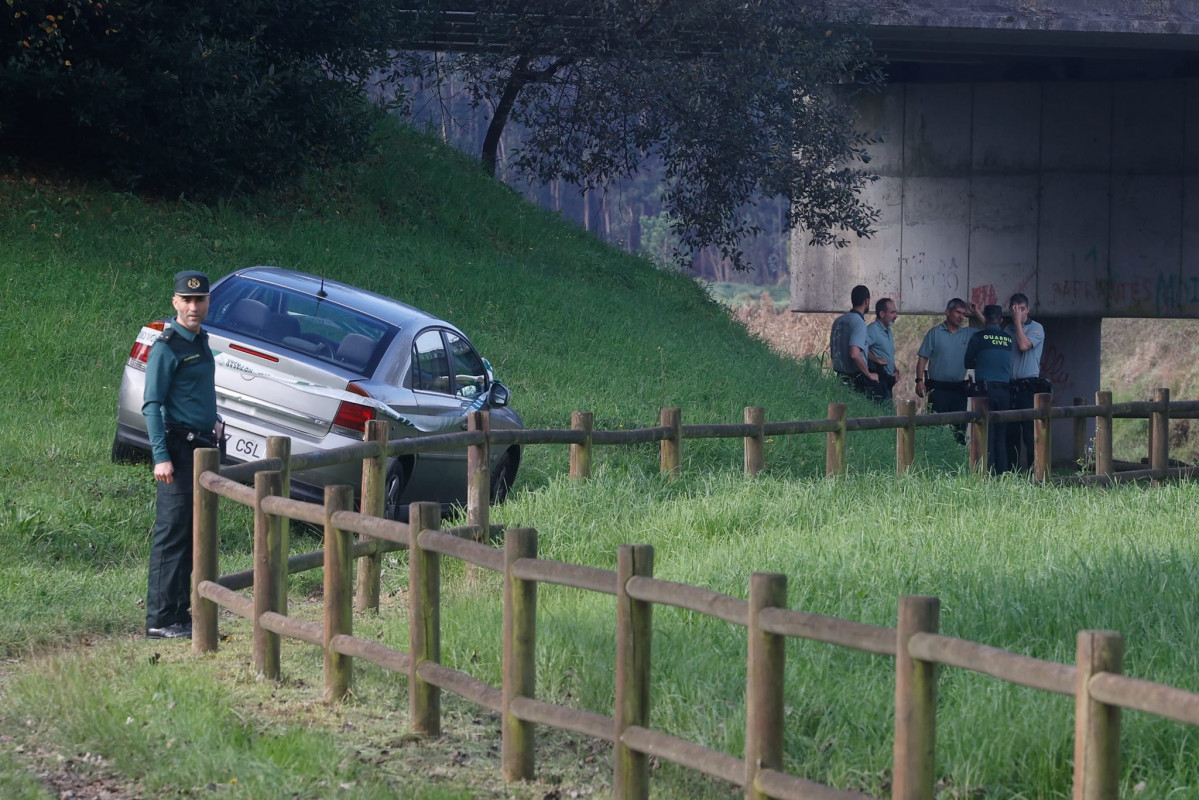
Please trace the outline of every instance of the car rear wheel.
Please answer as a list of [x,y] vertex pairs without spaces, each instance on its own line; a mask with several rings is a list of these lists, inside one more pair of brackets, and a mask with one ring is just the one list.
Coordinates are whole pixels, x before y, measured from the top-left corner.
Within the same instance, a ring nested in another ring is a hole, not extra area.
[[135,464],[149,461],[148,454],[139,448],[120,440],[119,436],[114,434],[114,438],[111,453],[111,459],[113,463],[130,464]]
[[384,487],[384,513],[386,518],[395,521],[408,522],[408,507],[401,504],[400,499],[405,485],[406,479],[403,463],[398,459],[393,459],[387,469]]

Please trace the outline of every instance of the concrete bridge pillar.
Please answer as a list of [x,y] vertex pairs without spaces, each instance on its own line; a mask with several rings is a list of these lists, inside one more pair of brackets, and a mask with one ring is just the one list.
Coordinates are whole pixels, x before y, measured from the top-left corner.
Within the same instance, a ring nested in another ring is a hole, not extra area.
[[[1071,405],[1075,397],[1081,397],[1086,404],[1093,404],[1096,392],[1100,390],[1100,362],[1102,318],[1094,317],[1053,317],[1039,320],[1045,329],[1046,341],[1042,359],[1042,376],[1052,381],[1055,405]],[[1053,423],[1053,451],[1057,460],[1070,457],[1073,446],[1073,422],[1069,420],[1058,420]],[[1094,436],[1094,421],[1088,423],[1088,440]]]

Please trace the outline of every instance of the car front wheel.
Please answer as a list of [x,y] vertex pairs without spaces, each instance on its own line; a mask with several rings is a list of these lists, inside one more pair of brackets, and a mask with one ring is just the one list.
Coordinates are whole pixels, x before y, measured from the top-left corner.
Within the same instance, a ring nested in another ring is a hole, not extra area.
[[494,506],[503,503],[508,495],[515,476],[513,453],[509,449],[497,462],[492,471],[490,485],[490,504]]

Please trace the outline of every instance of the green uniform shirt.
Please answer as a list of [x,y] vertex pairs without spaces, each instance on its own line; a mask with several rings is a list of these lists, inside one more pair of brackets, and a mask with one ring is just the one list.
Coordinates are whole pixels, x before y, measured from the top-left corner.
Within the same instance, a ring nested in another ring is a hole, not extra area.
[[1012,336],[1001,330],[997,325],[976,332],[968,344],[965,356],[965,366],[969,369],[975,369],[975,379],[998,383],[1008,383],[1010,379],[1010,371],[1014,341]]
[[193,333],[172,319],[169,329],[152,344],[148,358],[142,412],[146,419],[148,433],[155,463],[170,461],[166,440],[167,427],[200,432],[211,432],[216,420],[215,363],[206,332]]

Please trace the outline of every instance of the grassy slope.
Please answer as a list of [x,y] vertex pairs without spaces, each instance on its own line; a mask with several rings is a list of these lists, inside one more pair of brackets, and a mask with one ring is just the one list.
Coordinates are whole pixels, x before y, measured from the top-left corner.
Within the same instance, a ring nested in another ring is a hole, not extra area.
[[[7,402],[0,442],[0,651],[17,656],[65,638],[138,630],[153,490],[146,470],[107,464],[119,368],[139,323],[168,310],[164,288],[177,268],[200,268],[216,276],[242,264],[269,263],[323,273],[415,303],[462,325],[513,390],[514,403],[532,427],[566,427],[572,409],[594,410],[598,428],[654,425],[661,405],[682,406],[685,422],[739,422],[743,405],[765,405],[769,419],[823,418],[827,401],[849,399],[852,415],[871,414],[870,406],[826,381],[812,363],[783,360],[728,319],[692,282],[606,248],[478,176],[472,165],[425,139],[401,132],[353,174],[325,176],[307,190],[247,207],[153,204],[98,189],[13,180],[0,186],[0,392]],[[684,478],[669,484],[655,476],[656,454],[650,447],[600,453],[596,482],[583,488],[563,480],[565,450],[531,449],[512,502],[496,512],[497,521],[538,526],[546,557],[611,567],[619,543],[642,540],[658,547],[659,575],[743,596],[755,568],[788,573],[793,607],[890,625],[899,593],[942,595],[947,632],[1067,662],[1079,627],[1114,627],[1129,635],[1129,673],[1182,685],[1199,670],[1185,651],[1196,627],[1185,607],[1196,555],[1176,509],[1195,506],[1195,489],[1059,493],[1012,480],[988,485],[958,474],[890,480],[894,435],[852,435],[849,482],[808,481],[823,469],[823,436],[794,437],[770,443],[768,476],[750,484],[739,478],[739,442],[686,443]],[[222,708],[226,703],[276,703],[246,675],[245,626],[222,623],[232,638],[210,670],[189,666],[187,681],[159,674],[156,645],[134,640],[58,658],[13,677],[10,711],[72,747],[108,751],[117,769],[163,791],[215,781],[233,796],[274,796],[248,772],[287,776],[304,796],[321,796],[321,775],[289,765],[288,748],[307,754],[371,796],[375,780],[274,719]],[[983,787],[994,796],[1056,797],[1068,792],[1069,704],[957,674],[944,680],[942,772],[953,788]],[[891,667],[881,660],[799,645],[790,649],[789,766],[817,779],[884,792]],[[665,610],[655,645],[655,719],[668,730],[738,752],[742,681],[735,632]],[[610,677],[589,667],[611,650],[609,606],[570,592],[543,599],[539,694],[603,712],[611,701]],[[452,575],[443,652],[448,663],[494,681],[498,667],[493,579]],[[1136,741],[1125,761],[1128,786],[1145,777],[1156,793],[1198,783],[1196,769],[1172,757],[1193,747],[1194,737],[1158,723],[1133,722]],[[402,731],[403,692],[394,679],[363,669],[353,725],[374,731],[362,715],[379,714]],[[297,645],[284,651],[290,693],[319,682],[319,656]],[[246,524],[236,516],[226,521],[221,564],[229,570],[247,564]],[[664,769],[659,796],[724,796],[720,790]],[[155,773],[171,735],[212,756]],[[940,431],[928,431],[919,444],[935,466],[962,456]],[[407,638],[402,620],[386,615],[368,629],[400,647]],[[292,582],[297,609],[319,587],[311,573]],[[403,563],[386,566],[388,591],[404,591]],[[1014,731],[1007,724],[1016,702],[1031,709]],[[152,735],[134,736],[123,720],[143,718]],[[175,718],[145,700],[171,696]],[[306,723],[347,731],[341,718]],[[213,692],[222,702],[187,711]],[[467,788],[461,796],[508,796]],[[568,749],[562,763],[588,763]],[[216,731],[186,734],[189,722]]]

